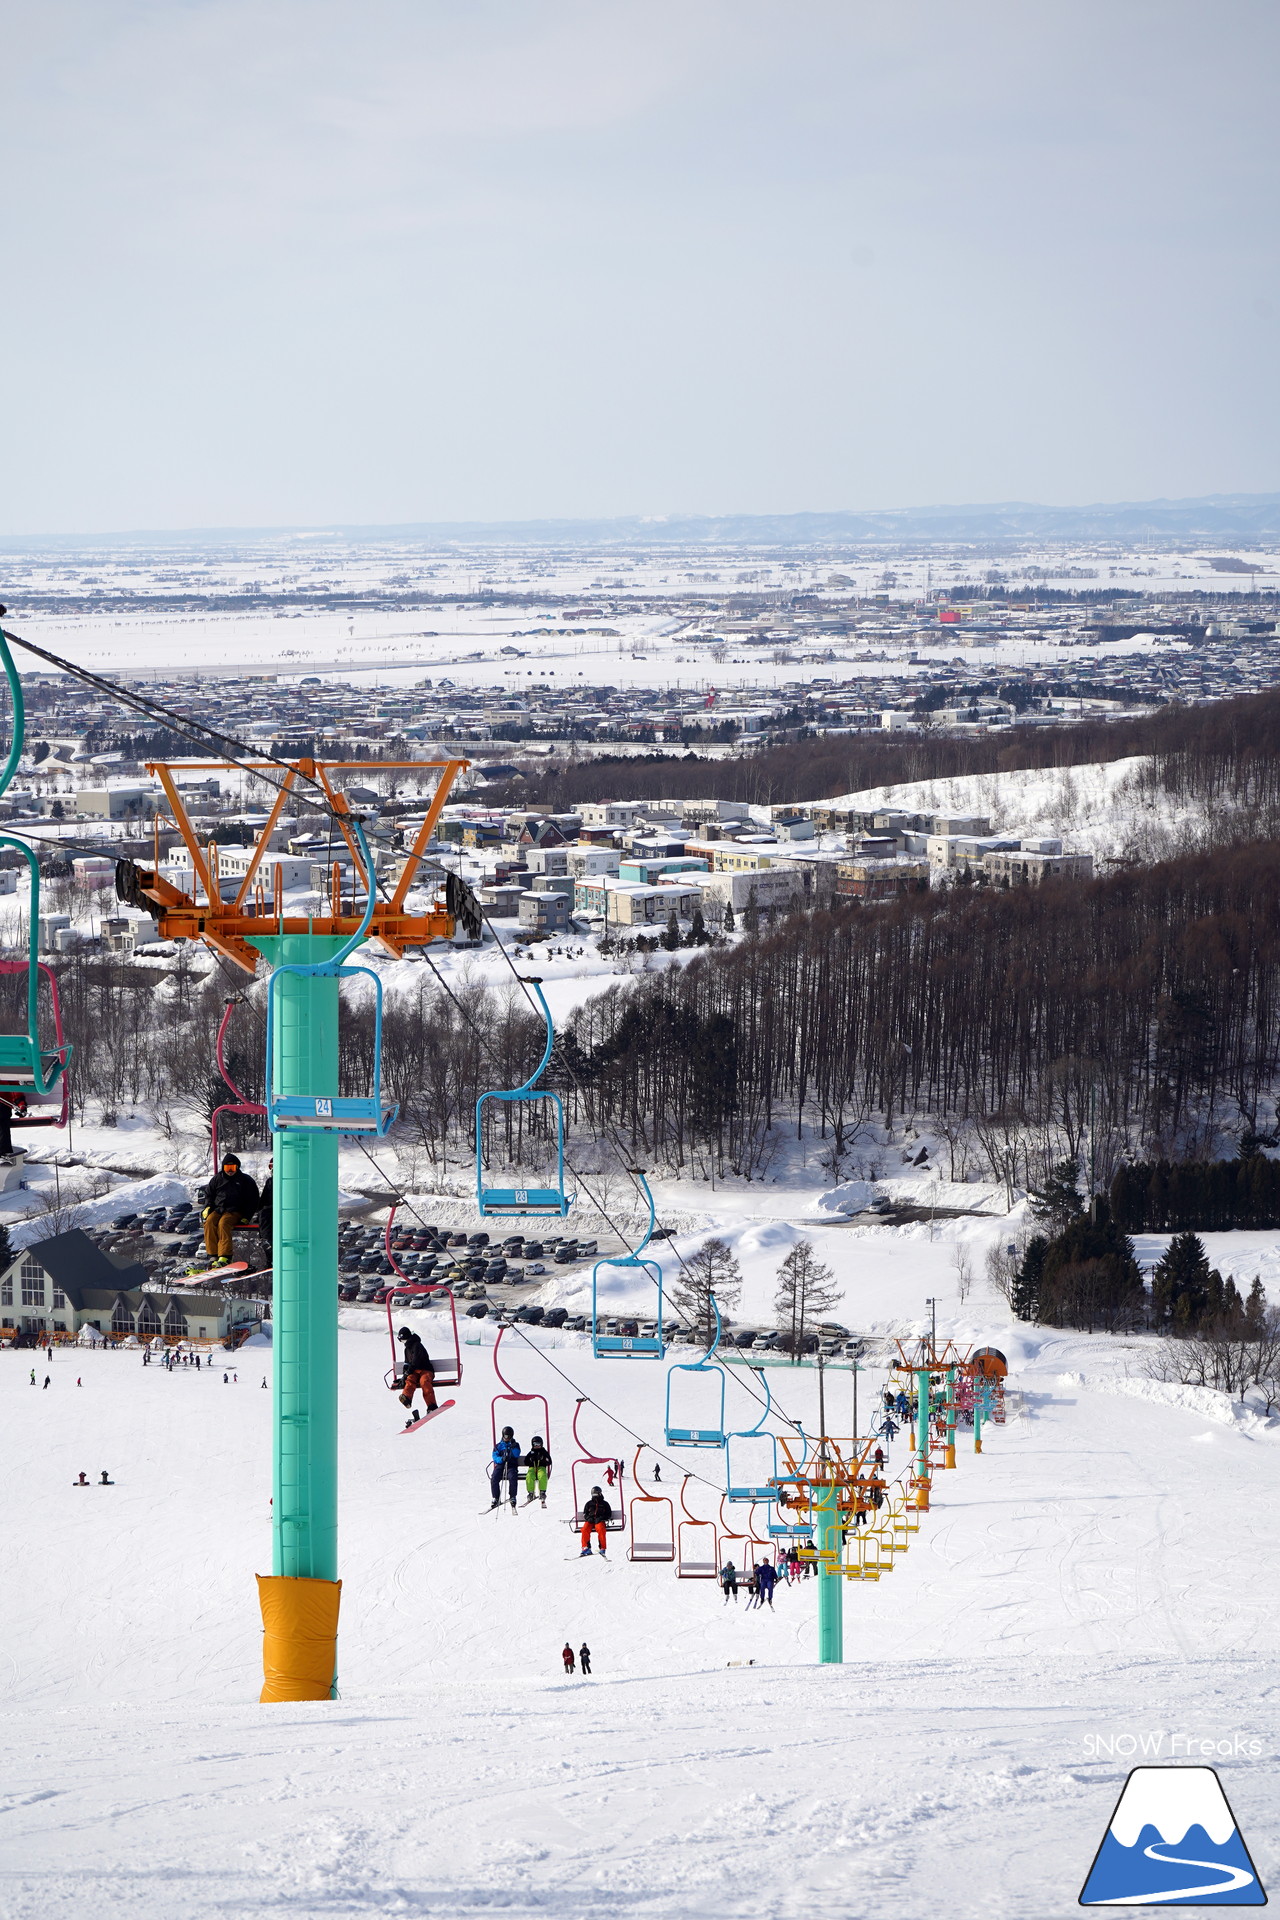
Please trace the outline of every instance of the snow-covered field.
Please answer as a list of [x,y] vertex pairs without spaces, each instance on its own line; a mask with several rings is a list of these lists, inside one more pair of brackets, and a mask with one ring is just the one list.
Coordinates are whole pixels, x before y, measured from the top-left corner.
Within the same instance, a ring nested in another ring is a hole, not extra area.
[[[8,556],[5,572],[10,624],[19,633],[96,671],[172,673],[175,660],[202,672],[338,673],[348,681],[390,676],[396,685],[445,672],[456,685],[509,685],[546,676],[594,684],[776,689],[789,683],[806,660],[854,664],[863,676],[900,674],[908,652],[941,665],[953,656],[956,635],[917,629],[913,606],[924,596],[995,575],[1011,585],[1118,585],[1149,592],[1250,590],[1253,576],[1215,571],[1206,549],[1144,551],[1115,545],[1028,547],[1019,553],[931,545],[852,552],[846,557],[742,549],[615,554],[510,548],[432,549],[417,541],[350,541],[322,533],[298,539],[246,539],[231,549],[193,539],[186,548],[104,545],[50,558],[41,552]],[[798,631],[787,640],[785,662],[735,642],[734,620],[721,610],[726,594],[776,595],[781,606],[797,591],[827,590],[836,604],[883,595],[884,618],[847,641]],[[980,660],[984,666],[1084,660],[1152,649],[1149,635],[1117,644],[1071,647],[992,631]],[[353,605],[335,613],[312,610],[317,592],[384,595],[389,586],[430,597],[415,607]],[[34,597],[56,592],[65,607],[23,611],[24,588]],[[1252,552],[1245,558],[1266,578],[1280,566],[1280,555]],[[103,592],[129,594],[133,604],[94,607]],[[259,603],[242,610],[226,602],[248,588]],[[714,662],[705,644],[728,621]],[[485,590],[497,596],[493,605],[475,602]]]
[[[1008,1222],[984,1217],[903,1228],[828,1224],[812,1191],[754,1195],[686,1195],[736,1243],[746,1273],[745,1316],[798,1231],[811,1232],[842,1283],[848,1325],[918,1330],[927,1294],[938,1298],[939,1331],[1003,1347],[1027,1409],[940,1479],[932,1512],[891,1579],[845,1590],[845,1667],[816,1667],[816,1581],[779,1593],[773,1615],[724,1604],[714,1584],[676,1581],[670,1566],[580,1560],[567,1521],[574,1401],[588,1395],[580,1432],[592,1451],[633,1458],[637,1435],[657,1443],[669,1492],[684,1468],[718,1484],[719,1456],[662,1447],[663,1365],[592,1361],[580,1335],[539,1335],[503,1344],[504,1370],[518,1390],[547,1396],[555,1470],[548,1510],[486,1511],[493,1331],[472,1329],[455,1410],[402,1442],[399,1410],[384,1388],[386,1321],[370,1309],[343,1309],[340,1700],[311,1706],[259,1706],[260,1635],[252,1575],[270,1568],[270,1354],[252,1346],[228,1370],[163,1372],[134,1353],[56,1352],[47,1392],[29,1353],[0,1352],[0,1436],[8,1471],[0,1910],[8,1916],[365,1915],[798,1916],[822,1907],[843,1915],[1065,1916],[1074,1903],[1138,1743],[1174,1759],[1206,1739],[1264,1882],[1276,1872],[1278,1425],[1218,1401],[1172,1404],[1144,1378],[1144,1343],[1015,1327],[979,1278],[960,1301],[954,1255],[966,1243],[975,1261]],[[786,1416],[815,1421],[816,1374],[779,1368],[770,1376]],[[565,1680],[558,1655],[565,1638],[592,1647],[593,1677]],[[829,1426],[852,1423],[851,1375],[828,1376]],[[691,1511],[716,1517],[713,1487],[692,1482]],[[72,1487],[107,1467],[114,1487]],[[730,1418],[750,1403],[731,1381]]]

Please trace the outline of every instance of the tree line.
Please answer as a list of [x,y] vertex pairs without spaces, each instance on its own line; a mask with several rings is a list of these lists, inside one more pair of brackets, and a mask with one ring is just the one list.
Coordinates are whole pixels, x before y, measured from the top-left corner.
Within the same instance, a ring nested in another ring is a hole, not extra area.
[[[810,1143],[837,1177],[870,1127],[924,1119],[941,1142],[942,1171],[954,1179],[978,1172],[1013,1188],[1035,1186],[1064,1153],[1088,1169],[1090,1190],[1115,1189],[1118,1219],[1208,1225],[1194,1210],[1212,1188],[1214,1222],[1261,1223],[1275,1204],[1270,1163],[1247,1154],[1225,1190],[1223,1174],[1153,1173],[1139,1192],[1143,1168],[1215,1160],[1227,1143],[1275,1133],[1280,1047],[1280,842],[1259,842],[1216,856],[1191,856],[1080,885],[1062,881],[1006,891],[957,889],[820,913],[794,912],[734,944],[638,960],[646,967],[584,1003],[559,1033],[548,1081],[564,1098],[573,1157],[603,1167],[621,1157],[696,1177],[761,1176],[786,1140]],[[213,1040],[228,991],[240,1000],[229,1032],[233,1075],[252,1099],[262,1097],[263,991],[179,948],[175,959],[143,963],[85,949],[53,958],[68,1034],[76,1046],[70,1083],[77,1112],[99,1105],[109,1124],[127,1108],[149,1109],[177,1131],[229,1097],[213,1066]],[[402,1109],[397,1138],[439,1172],[469,1158],[478,1094],[519,1084],[539,1058],[543,1025],[519,989],[455,975],[448,994],[425,964],[387,996],[383,1083]],[[340,1044],[343,1092],[367,1091],[373,1072],[372,1004],[359,986],[346,997]],[[509,1108],[493,1144],[516,1162],[546,1151],[546,1122]],[[23,975],[0,976],[0,1003],[12,1032],[24,1027]]]
[[723,798],[764,805],[786,801],[811,802],[884,785],[1029,768],[1064,768],[1134,756],[1151,756],[1152,764],[1145,777],[1150,786],[1179,798],[1230,807],[1260,828],[1272,829],[1280,815],[1280,689],[1201,706],[1170,705],[1153,714],[1118,720],[1083,720],[1080,724],[1000,730],[965,739],[931,731],[909,734],[820,734],[713,761],[692,753],[571,759],[540,775],[494,787],[495,803],[567,811],[585,802],[624,799]]
[[955,888],[877,906],[789,916],[761,936],[619,984],[587,1002],[570,1020],[556,1053],[560,1082],[580,1121],[595,1132],[617,1130],[631,1152],[695,1173],[760,1173],[783,1137],[818,1139],[836,1173],[866,1123],[926,1115],[947,1143],[947,1172],[956,1179],[977,1168],[1009,1186],[1032,1186],[1063,1152],[1089,1160],[1093,1187],[1104,1187],[1126,1157],[1199,1158],[1221,1135],[1273,1123],[1280,1045],[1280,844],[1268,841],[1216,856],[1190,856],[1092,882],[997,891]]
[[1280,1225],[1280,1164],[1253,1150],[1235,1159],[1179,1163],[1166,1160],[1120,1165],[1109,1187],[1111,1208],[1118,1225],[1128,1232],[1220,1231],[1234,1229],[1269,1229]]

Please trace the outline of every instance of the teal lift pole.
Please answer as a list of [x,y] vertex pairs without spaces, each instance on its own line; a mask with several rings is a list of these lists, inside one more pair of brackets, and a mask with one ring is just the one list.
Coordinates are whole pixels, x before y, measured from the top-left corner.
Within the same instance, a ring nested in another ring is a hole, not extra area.
[[[289,1128],[273,1136],[274,1307],[273,1571],[276,1575],[337,1580],[337,1310],[338,1134]],[[286,973],[275,984],[273,1080],[277,1095],[337,1096],[339,981],[335,975]],[[254,940],[274,966],[312,966],[331,959],[350,943],[341,937],[295,934]]]
[[917,1394],[917,1472],[920,1483],[917,1498],[917,1508],[928,1510],[929,1502],[930,1461],[929,1456],[929,1435],[931,1408],[931,1377],[928,1369],[921,1369],[916,1373]]
[[844,1577],[838,1568],[841,1551],[841,1519],[835,1479],[812,1489],[812,1508],[816,1545],[819,1555],[834,1554],[834,1560],[818,1558],[819,1664],[841,1664],[843,1660],[843,1613]]

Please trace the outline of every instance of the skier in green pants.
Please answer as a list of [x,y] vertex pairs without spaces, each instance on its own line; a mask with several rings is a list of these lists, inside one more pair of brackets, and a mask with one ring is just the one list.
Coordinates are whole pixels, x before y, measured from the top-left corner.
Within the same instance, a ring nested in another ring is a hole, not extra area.
[[552,1459],[541,1436],[534,1435],[529,1450],[524,1457],[526,1494],[526,1504],[531,1504],[537,1495],[541,1503],[545,1508],[548,1482],[552,1464]]

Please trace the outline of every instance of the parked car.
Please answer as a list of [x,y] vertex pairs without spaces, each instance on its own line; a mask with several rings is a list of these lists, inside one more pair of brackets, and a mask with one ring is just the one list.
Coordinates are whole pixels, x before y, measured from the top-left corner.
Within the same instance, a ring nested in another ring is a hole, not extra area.
[[567,1315],[562,1324],[566,1330],[583,1331],[587,1323],[586,1315],[580,1314]]
[[525,1277],[532,1277],[545,1275],[547,1270],[544,1264],[539,1261],[534,1261],[526,1266],[524,1270]]
[[544,1242],[534,1240],[525,1242],[524,1251],[525,1259],[534,1259],[542,1257],[547,1250]]
[[488,1303],[483,1300],[474,1300],[466,1309],[466,1316],[481,1319],[488,1316],[489,1309]]
[[545,1327],[560,1328],[565,1325],[568,1317],[567,1309],[560,1307],[553,1307],[544,1311],[542,1323]]
[[466,1238],[465,1243],[469,1248],[481,1249],[487,1247],[490,1243],[490,1236],[485,1232],[477,1232]]
[[514,1316],[517,1320],[530,1324],[538,1324],[543,1320],[544,1310],[541,1306],[531,1303],[519,1306]]

